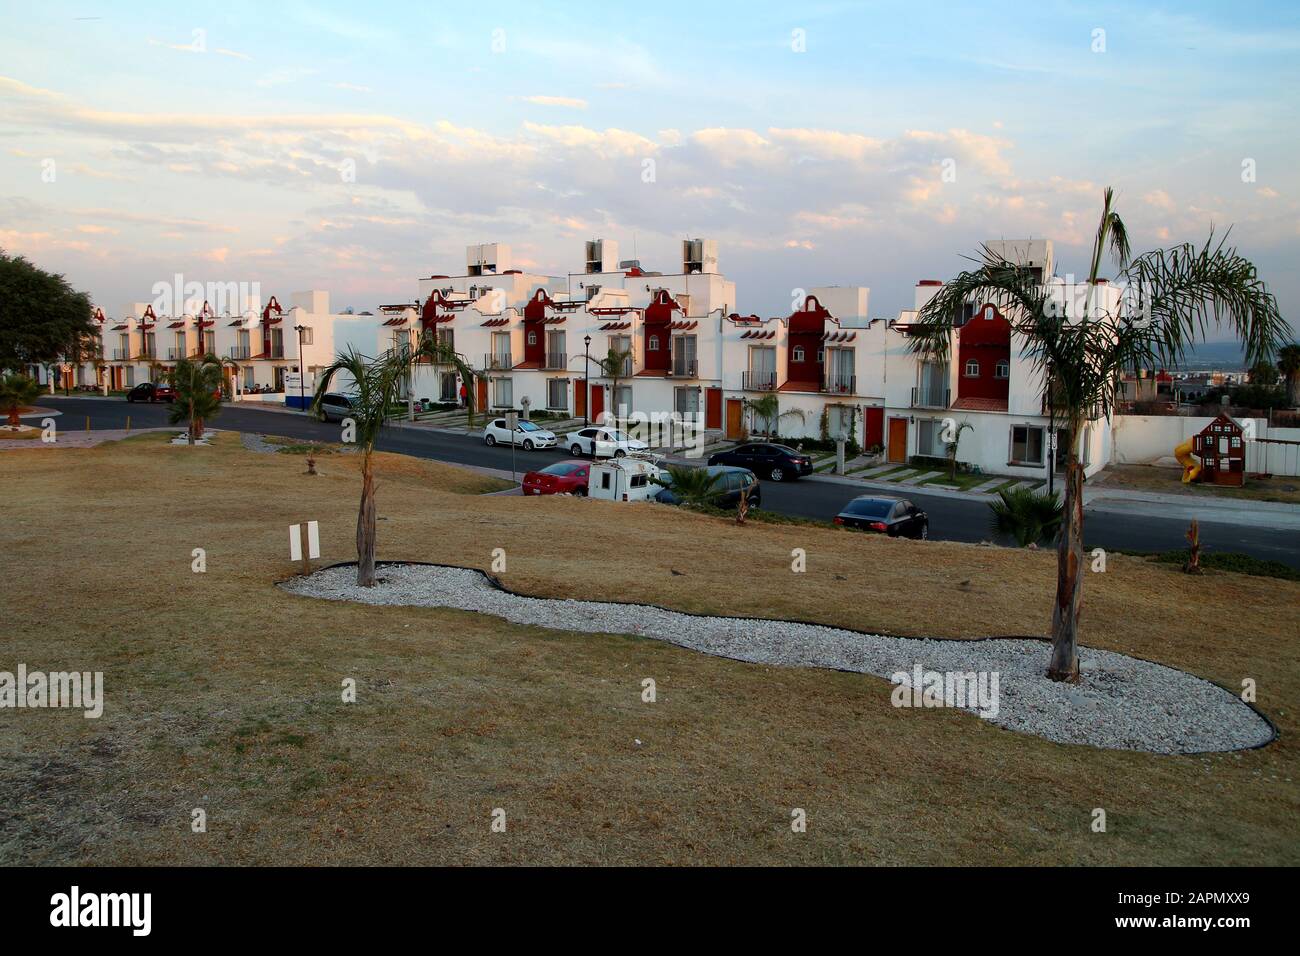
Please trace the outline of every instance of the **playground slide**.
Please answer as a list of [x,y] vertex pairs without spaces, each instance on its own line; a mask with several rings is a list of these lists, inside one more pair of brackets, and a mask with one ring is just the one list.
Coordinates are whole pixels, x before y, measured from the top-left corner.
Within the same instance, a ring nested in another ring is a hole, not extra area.
[[1174,455],[1176,459],[1183,468],[1182,483],[1189,483],[1197,480],[1202,468],[1192,454],[1192,450],[1194,446],[1194,438],[1189,438],[1174,448]]

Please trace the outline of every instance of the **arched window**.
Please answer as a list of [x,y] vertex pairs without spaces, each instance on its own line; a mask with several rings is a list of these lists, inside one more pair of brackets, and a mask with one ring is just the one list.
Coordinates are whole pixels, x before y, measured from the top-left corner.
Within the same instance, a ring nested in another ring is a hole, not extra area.
[[995,311],[993,306],[989,305],[984,308],[984,320],[992,320],[995,316]]
[[805,362],[805,349],[801,346],[796,346],[792,352],[792,361],[800,363]]
[[965,364],[964,375],[967,377],[979,377],[980,373],[980,365],[978,360],[974,359],[970,359]]
[[648,347],[649,351],[659,351],[660,345],[658,335],[651,335],[648,340]]
[[530,331],[528,334],[527,344],[531,346],[537,344],[537,336],[535,331]]
[[995,378],[1001,379],[1005,379],[1009,378],[1009,361],[1004,359],[998,361],[995,366]]

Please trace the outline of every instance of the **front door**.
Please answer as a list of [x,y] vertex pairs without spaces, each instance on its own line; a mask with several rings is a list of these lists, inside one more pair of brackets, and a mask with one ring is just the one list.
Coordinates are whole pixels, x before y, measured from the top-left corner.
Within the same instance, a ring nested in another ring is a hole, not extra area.
[[576,380],[575,386],[574,401],[574,416],[586,419],[586,413],[587,403],[586,398],[588,391],[588,381],[584,379]]
[[711,386],[706,393],[706,411],[705,428],[710,429],[717,429],[722,427],[722,389]]
[[488,404],[488,382],[486,377],[480,376],[475,378],[476,394],[476,411],[481,411],[487,408]]
[[593,422],[600,422],[604,409],[604,389],[603,385],[596,384],[590,389],[591,401],[591,409],[590,420]]
[[865,408],[865,424],[864,447],[868,449],[884,444],[884,407],[874,406]]
[[741,438],[743,429],[743,402],[738,399],[726,399],[726,426],[725,433],[727,438],[737,440]]
[[889,418],[888,461],[892,463],[906,463],[908,422],[906,418]]

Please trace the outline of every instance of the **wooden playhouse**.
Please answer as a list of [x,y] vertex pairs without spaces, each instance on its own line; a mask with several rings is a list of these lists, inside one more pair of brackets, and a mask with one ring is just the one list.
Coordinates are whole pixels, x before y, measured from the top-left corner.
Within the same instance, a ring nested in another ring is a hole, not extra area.
[[1203,482],[1221,485],[1243,486],[1245,481],[1246,449],[1245,433],[1242,426],[1227,414],[1221,414],[1195,436],[1193,452],[1203,463],[1198,479]]

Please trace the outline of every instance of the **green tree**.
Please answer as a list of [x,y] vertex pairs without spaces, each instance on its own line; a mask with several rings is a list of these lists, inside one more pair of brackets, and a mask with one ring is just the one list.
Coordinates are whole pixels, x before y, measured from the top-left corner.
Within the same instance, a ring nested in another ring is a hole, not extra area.
[[1288,406],[1293,408],[1300,407],[1300,343],[1292,343],[1279,347],[1277,367],[1285,382]]
[[85,349],[87,340],[96,338],[91,306],[88,295],[72,289],[63,276],[46,272],[21,256],[8,256],[0,249],[0,371],[21,371],[30,365],[49,366],[63,356],[75,354]]
[[625,376],[624,370],[628,368],[633,355],[630,350],[619,350],[611,347],[605,357],[595,360],[602,373],[611,380],[612,393],[611,398],[612,410],[616,423],[619,410],[617,406],[620,380]]
[[1013,488],[999,491],[997,500],[990,503],[994,533],[1011,535],[1021,547],[1050,541],[1057,535],[1063,519],[1064,511],[1063,504],[1056,495],[1025,488]]
[[1266,360],[1259,360],[1248,371],[1249,381],[1251,385],[1268,387],[1276,385],[1279,380],[1279,368],[1270,361]]
[[744,404],[754,415],[758,419],[764,422],[764,433],[769,439],[775,437],[774,429],[779,426],[780,420],[789,417],[798,419],[803,423],[806,419],[803,409],[793,408],[782,412],[779,408],[779,397],[774,393],[768,392],[755,399],[745,399]]
[[961,435],[968,430],[973,430],[973,426],[965,421],[956,427],[951,440],[944,443],[949,461],[949,474],[950,482],[955,481],[957,464],[957,457]]
[[39,382],[24,374],[15,373],[0,375],[0,407],[7,409],[8,415],[8,425],[16,428],[21,426],[19,411],[21,407],[29,405],[35,401],[40,392]]
[[[1060,411],[1070,436],[1064,486],[1065,520],[1058,544],[1058,579],[1052,619],[1052,647],[1047,675],[1053,680],[1078,680],[1077,640],[1083,577],[1083,469],[1079,444],[1091,417],[1111,415],[1124,369],[1175,366],[1211,323],[1231,329],[1245,346],[1249,362],[1270,357],[1288,327],[1254,265],[1212,234],[1202,246],[1187,243],[1131,258],[1126,230],[1113,206],[1113,191],[1104,192],[1083,308],[1063,308],[1059,285],[1046,282],[1022,263],[1007,262],[995,249],[985,246],[970,268],[945,284],[920,312],[912,341],[913,350],[946,358],[950,354],[961,309],[970,301],[992,302],[1009,320],[1016,343],[1046,381],[1052,381],[1051,405]],[[1097,293],[1102,258],[1107,250],[1115,259],[1122,294],[1114,306]]]
[[655,483],[670,489],[677,498],[685,505],[698,506],[711,504],[721,493],[718,485],[724,473],[720,471],[711,474],[707,468],[682,465],[669,464],[665,469],[669,476],[666,480],[657,476],[651,479]]
[[226,364],[214,354],[199,357],[179,359],[166,376],[177,393],[168,413],[170,424],[188,422],[187,437],[190,445],[203,437],[206,422],[217,416],[221,407],[221,392]]

